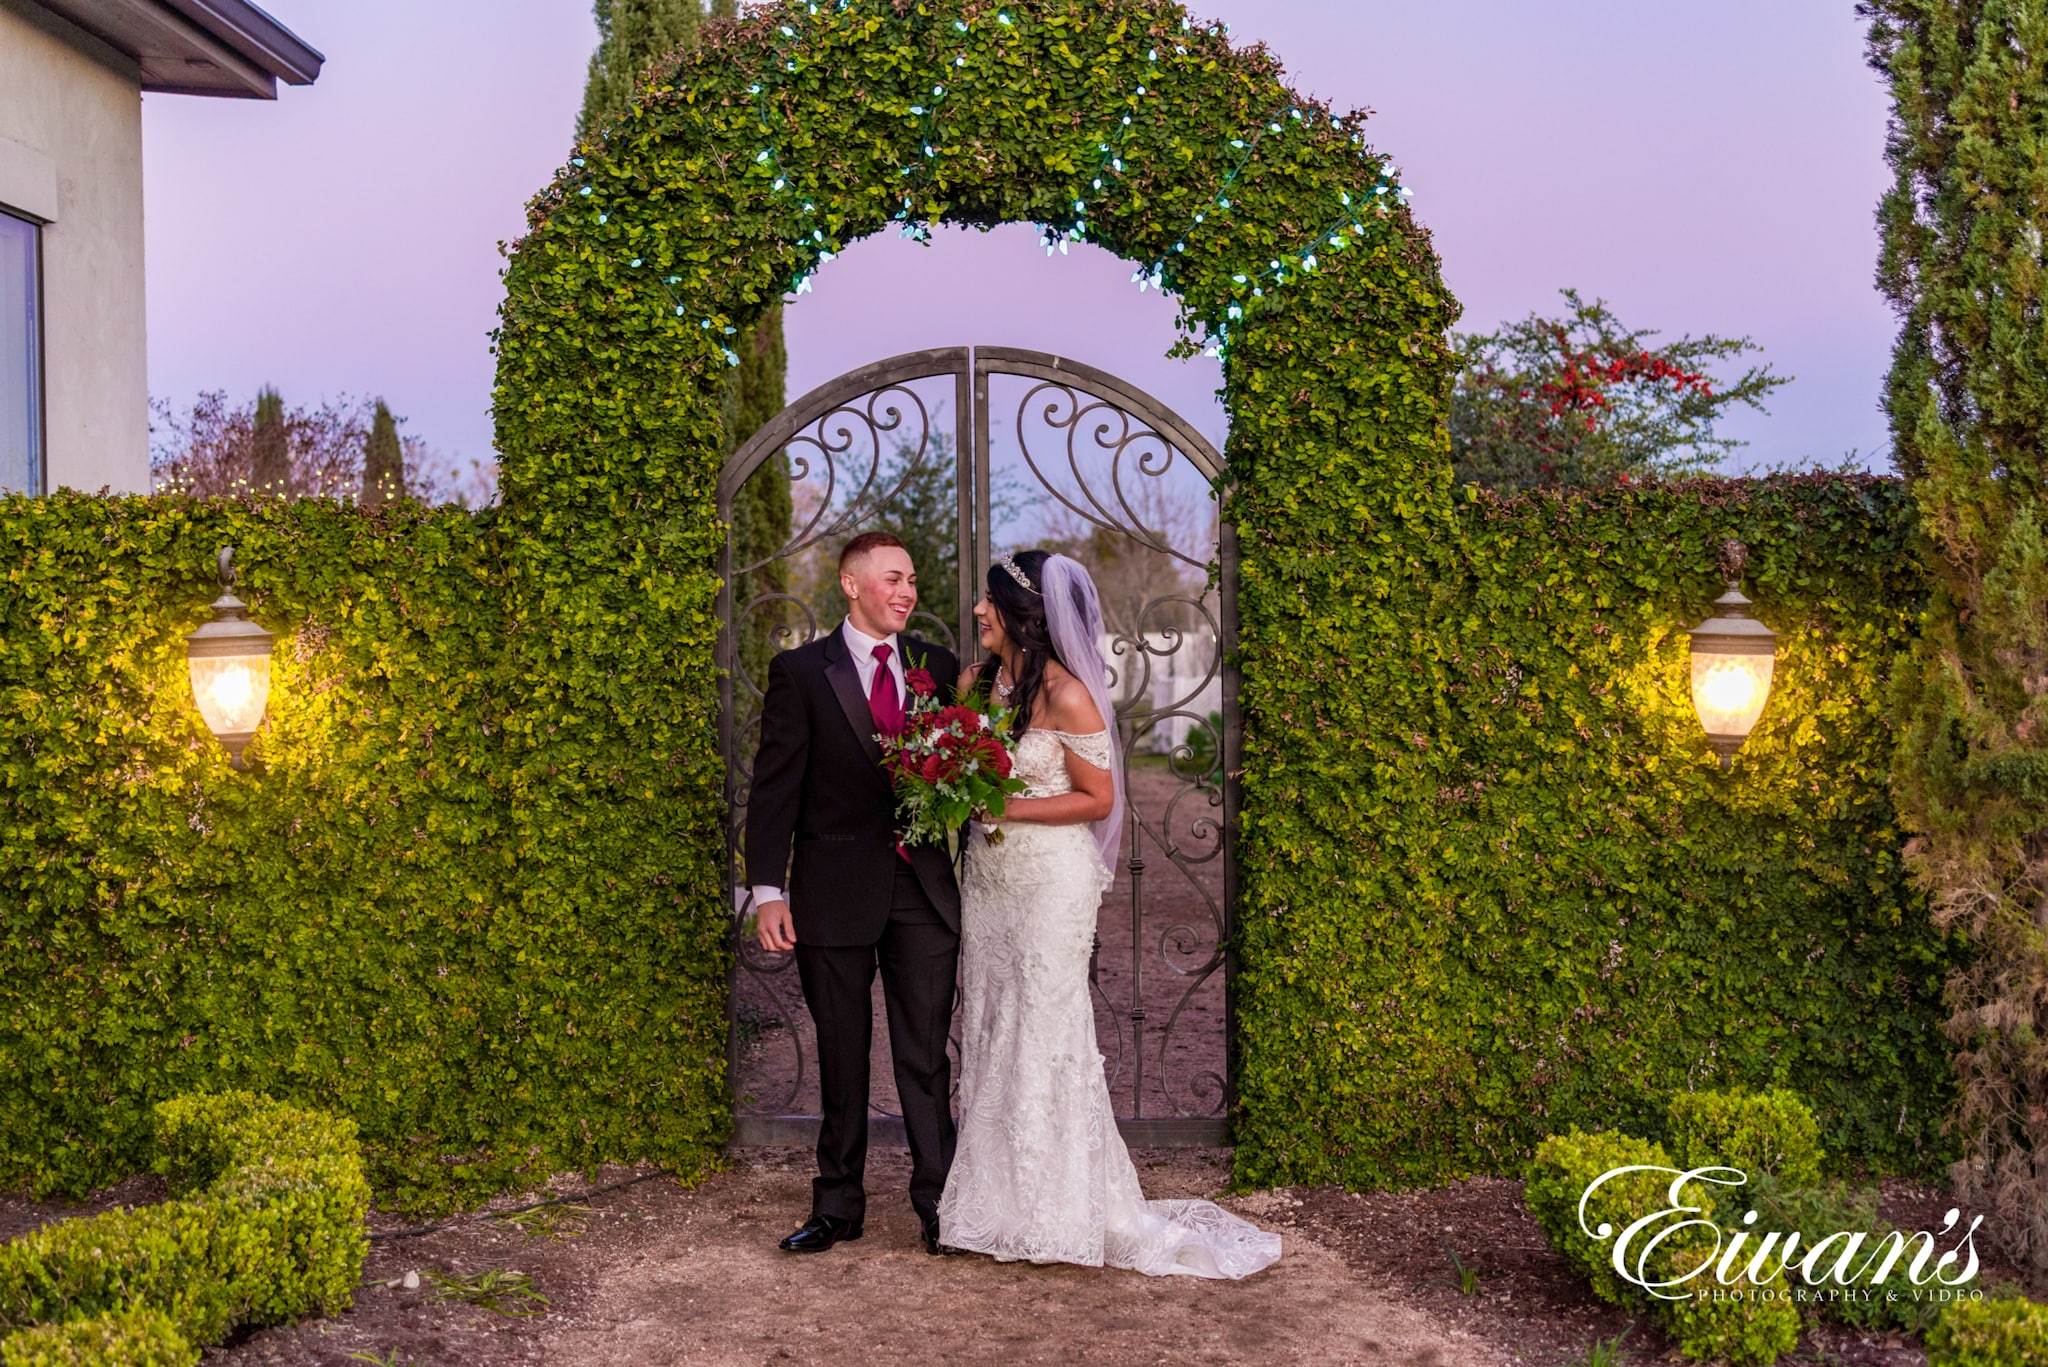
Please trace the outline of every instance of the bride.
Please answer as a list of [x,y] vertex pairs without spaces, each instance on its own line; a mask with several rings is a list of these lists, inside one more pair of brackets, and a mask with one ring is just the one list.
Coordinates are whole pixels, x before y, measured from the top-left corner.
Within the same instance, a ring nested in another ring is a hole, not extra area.
[[939,1207],[940,1241],[951,1249],[991,1254],[998,1259],[1123,1267],[1146,1273],[1238,1278],[1259,1271],[1280,1257],[1280,1239],[1206,1201],[1146,1200],[1113,1117],[1086,976],[1099,903],[1110,882],[1122,824],[1124,793],[1095,586],[1084,568],[1068,557],[1033,550],[997,559],[975,613],[994,671],[978,665],[961,676],[961,695],[992,685],[995,702],[1015,710],[1015,769],[1030,787],[1008,801],[1002,842],[992,845],[970,830],[962,885],[962,1015],[959,1142]]

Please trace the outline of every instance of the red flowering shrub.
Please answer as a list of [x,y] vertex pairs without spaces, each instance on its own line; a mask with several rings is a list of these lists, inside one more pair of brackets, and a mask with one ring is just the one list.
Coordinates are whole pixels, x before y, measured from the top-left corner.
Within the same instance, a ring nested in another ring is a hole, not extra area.
[[1563,291],[1572,313],[1564,318],[1531,317],[1490,334],[1462,334],[1455,337],[1462,365],[1453,394],[1450,422],[1456,479],[1507,491],[1548,484],[1601,485],[1634,475],[1688,473],[1710,468],[1741,442],[1717,434],[1716,422],[1738,403],[1762,409],[1762,398],[1788,379],[1756,366],[1717,386],[1708,365],[1758,349],[1747,339],[1687,336],[1657,347],[1649,344],[1654,332],[1624,327],[1600,301],[1586,302],[1574,291]]

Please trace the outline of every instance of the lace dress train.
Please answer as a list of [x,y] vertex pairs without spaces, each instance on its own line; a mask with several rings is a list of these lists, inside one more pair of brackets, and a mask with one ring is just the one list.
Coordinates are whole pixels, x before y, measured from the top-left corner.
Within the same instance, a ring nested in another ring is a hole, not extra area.
[[[1147,1200],[1114,1121],[1086,978],[1100,898],[1110,882],[1087,826],[1005,825],[1005,840],[992,847],[971,830],[962,886],[962,1033],[958,1145],[939,1210],[943,1242],[998,1258],[1128,1268],[1148,1274],[1240,1278],[1278,1260],[1281,1239],[1204,1200]],[[1030,784],[1025,796],[1052,796],[1071,791],[1062,746],[1099,767],[1111,762],[1108,737],[1033,729],[1017,744],[1015,772]]]

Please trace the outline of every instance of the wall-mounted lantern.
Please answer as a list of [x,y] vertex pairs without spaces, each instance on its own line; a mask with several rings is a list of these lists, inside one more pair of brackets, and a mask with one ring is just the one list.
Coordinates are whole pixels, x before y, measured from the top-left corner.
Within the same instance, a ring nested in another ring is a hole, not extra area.
[[221,596],[210,605],[215,616],[186,637],[188,668],[195,701],[212,734],[230,751],[232,768],[249,769],[241,754],[264,717],[270,685],[272,634],[245,617],[246,604],[233,595],[232,547],[221,547],[217,556]]
[[1753,602],[1741,593],[1738,579],[1730,579],[1727,592],[1714,603],[1721,613],[1699,625],[1690,632],[1691,689],[1696,712],[1724,771],[1732,767],[1732,758],[1749,736],[1768,700],[1775,664],[1775,633],[1749,614]]

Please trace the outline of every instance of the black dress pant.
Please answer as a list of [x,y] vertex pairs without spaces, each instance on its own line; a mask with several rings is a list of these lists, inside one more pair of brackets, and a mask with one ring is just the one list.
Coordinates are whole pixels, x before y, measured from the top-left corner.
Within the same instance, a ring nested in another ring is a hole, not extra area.
[[897,859],[889,920],[877,944],[853,947],[796,944],[795,955],[805,1000],[816,1027],[822,1118],[812,1212],[855,1221],[864,1220],[872,1024],[872,985],[879,966],[884,991],[897,1089],[912,1160],[910,1201],[921,1218],[934,1221],[957,1136],[951,1109],[951,1068],[948,1049],[960,939],[934,907],[908,863]]

